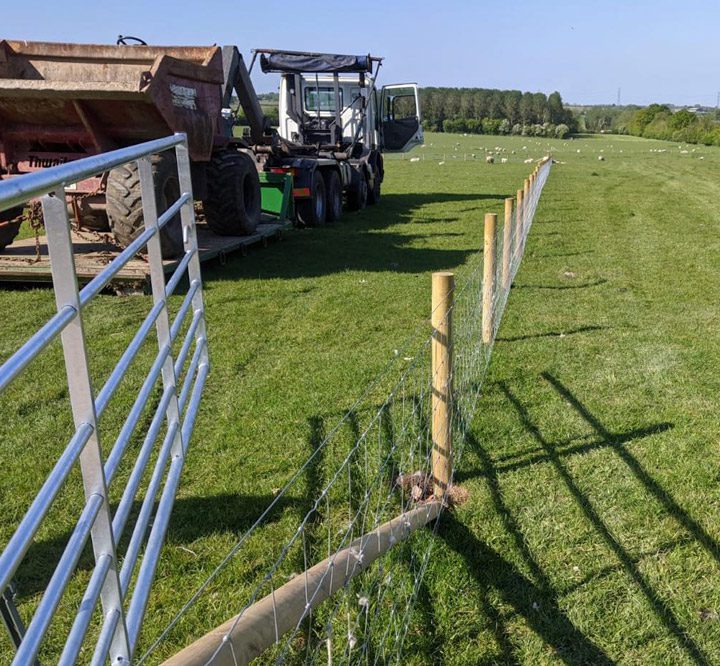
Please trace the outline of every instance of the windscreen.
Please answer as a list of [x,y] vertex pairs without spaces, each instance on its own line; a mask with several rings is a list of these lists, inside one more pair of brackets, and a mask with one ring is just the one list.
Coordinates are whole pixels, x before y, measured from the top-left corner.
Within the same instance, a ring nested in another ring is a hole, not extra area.
[[[336,112],[335,101],[335,92],[333,87],[327,87],[321,86],[318,88],[314,86],[304,88],[304,106],[306,111],[311,112]],[[343,108],[343,90],[339,87],[339,96],[340,108]]]

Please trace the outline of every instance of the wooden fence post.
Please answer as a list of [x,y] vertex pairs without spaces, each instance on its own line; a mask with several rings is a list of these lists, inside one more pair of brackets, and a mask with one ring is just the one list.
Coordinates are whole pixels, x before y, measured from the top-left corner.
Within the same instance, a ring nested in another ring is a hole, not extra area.
[[486,214],[484,225],[484,245],[483,260],[484,264],[483,287],[482,330],[482,340],[484,344],[491,344],[494,333],[494,304],[496,265],[496,240],[497,214]]
[[517,198],[515,222],[515,252],[518,256],[519,261],[519,255],[522,250],[522,239],[523,227],[522,222],[524,214],[523,207],[524,209],[523,190],[518,188],[517,193]]
[[432,367],[432,462],[434,493],[435,499],[441,499],[448,488],[452,473],[452,428],[451,423],[452,395],[452,312],[454,293],[454,274],[446,272],[439,272],[432,275],[432,341],[431,345]]
[[503,247],[502,270],[502,287],[505,291],[510,288],[511,274],[512,249],[512,239],[513,209],[514,199],[511,197],[505,199],[505,211],[503,233]]

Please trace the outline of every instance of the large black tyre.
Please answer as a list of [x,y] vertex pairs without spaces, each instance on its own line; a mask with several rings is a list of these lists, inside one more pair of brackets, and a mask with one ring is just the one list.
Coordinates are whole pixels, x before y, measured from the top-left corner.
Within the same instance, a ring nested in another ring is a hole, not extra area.
[[354,170],[351,186],[348,192],[348,207],[352,210],[360,211],[366,207],[368,199],[368,187],[367,180],[363,171],[361,170]]
[[[134,161],[111,170],[108,175],[106,197],[108,221],[116,241],[125,248],[144,230],[141,190],[137,165]],[[156,202],[159,216],[181,196],[175,157],[167,152],[151,157],[152,170],[154,179]],[[160,230],[160,240],[163,258],[176,258],[184,252],[182,227],[179,213]]]
[[310,198],[296,201],[296,210],[298,219],[301,224],[309,227],[324,226],[327,218],[326,193],[325,181],[321,172],[316,168],[312,175],[310,187]]
[[19,232],[22,220],[15,221],[23,212],[23,207],[19,206],[0,212],[0,249],[3,249],[12,243]]
[[367,201],[368,205],[374,205],[380,202],[381,194],[381,179],[382,177],[381,172],[377,165],[376,165],[374,177],[373,181],[373,186],[368,188]]
[[328,222],[336,222],[342,217],[343,207],[343,195],[341,179],[337,171],[332,170],[326,173],[326,218]]
[[225,236],[248,235],[254,233],[261,219],[261,192],[258,172],[252,159],[246,153],[229,150],[216,153],[208,166],[207,179],[207,196],[203,203],[203,208],[208,225],[214,233]]

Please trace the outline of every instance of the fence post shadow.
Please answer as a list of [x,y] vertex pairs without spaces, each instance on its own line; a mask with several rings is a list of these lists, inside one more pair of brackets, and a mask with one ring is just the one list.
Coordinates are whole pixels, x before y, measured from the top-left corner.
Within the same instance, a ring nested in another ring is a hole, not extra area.
[[[538,426],[533,422],[527,409],[505,382],[499,382],[500,389],[516,411],[524,428],[538,443],[545,452],[547,458],[587,519],[621,564],[624,570],[644,596],[658,619],[675,638],[678,644],[686,653],[692,662],[698,664],[711,664],[700,648],[688,634],[664,599],[658,596],[639,569],[637,564],[614,536],[598,512],[576,483],[554,446],[544,438]],[[543,377],[548,381],[549,373],[543,373]]]
[[[324,417],[315,415],[308,418],[309,432],[308,440],[309,450],[309,455],[314,456],[305,473],[306,481],[305,501],[301,505],[301,510],[304,515],[312,514],[307,523],[304,531],[302,552],[299,553],[296,568],[303,571],[314,564],[315,560],[319,558],[318,545],[322,540],[320,534],[322,523],[330,516],[323,516],[323,507],[319,507],[313,511],[316,500],[322,492],[324,481],[325,450],[323,446],[326,437]],[[302,621],[300,631],[305,646],[309,651],[313,644],[323,640],[323,627],[311,611]]]

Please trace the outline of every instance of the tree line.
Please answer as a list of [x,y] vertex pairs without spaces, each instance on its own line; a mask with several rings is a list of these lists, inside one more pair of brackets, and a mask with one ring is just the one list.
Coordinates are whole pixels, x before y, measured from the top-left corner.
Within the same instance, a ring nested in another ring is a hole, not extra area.
[[646,107],[632,106],[609,106],[587,107],[578,111],[578,125],[579,131],[627,134],[646,138],[691,143],[720,146],[720,118],[717,113],[699,114],[683,109],[673,111],[668,105],[655,103]]
[[523,92],[516,90],[503,90],[476,88],[427,87],[420,89],[420,99],[424,128],[430,131],[487,134],[508,134],[563,137],[575,130],[576,124],[574,114],[564,106],[560,93],[554,92],[550,94]]

